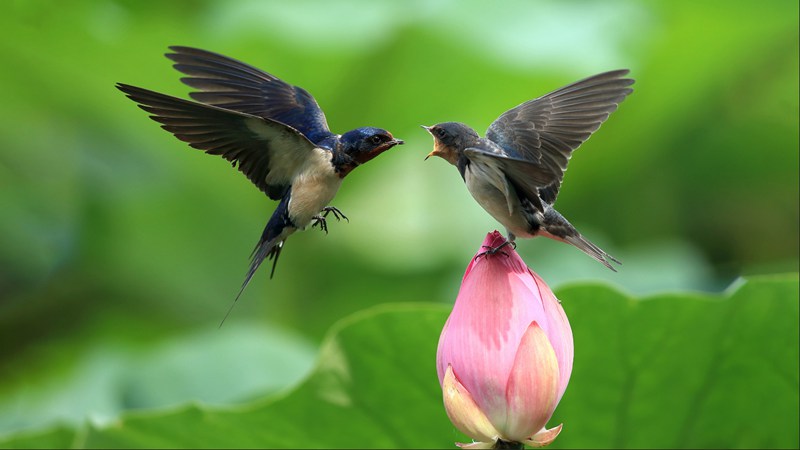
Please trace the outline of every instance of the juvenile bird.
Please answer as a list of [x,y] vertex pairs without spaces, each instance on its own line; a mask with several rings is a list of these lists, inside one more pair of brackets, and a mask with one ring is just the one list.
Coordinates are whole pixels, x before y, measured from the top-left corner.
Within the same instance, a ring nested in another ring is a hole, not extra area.
[[329,205],[345,177],[354,169],[393,147],[404,143],[384,129],[369,127],[356,128],[341,135],[331,133],[323,112],[311,94],[300,87],[291,85],[272,75],[237,60],[204,50],[173,45],[165,56],[175,62],[174,68],[186,76],[180,81],[197,90],[189,94],[193,102],[122,83],[115,85],[165,129],[192,147],[226,159],[271,199],[279,202],[251,255],[251,261],[244,281],[236,297],[240,296],[265,258],[273,259],[271,278],[286,239],[292,234],[313,224],[327,232],[326,216],[331,212],[337,219],[346,217],[337,209]]
[[491,124],[483,139],[468,125],[456,122],[447,122],[424,128],[434,137],[434,148],[426,158],[437,155],[457,167],[471,195],[491,215],[507,229],[508,242],[487,251],[494,253],[507,244],[515,245],[515,237],[530,238],[542,236],[571,244],[615,271],[610,262],[621,263],[585,238],[553,207],[569,160],[573,152],[595,132],[632,90],[633,79],[625,78],[629,70],[617,70],[599,74],[579,81],[527,102],[505,112]]

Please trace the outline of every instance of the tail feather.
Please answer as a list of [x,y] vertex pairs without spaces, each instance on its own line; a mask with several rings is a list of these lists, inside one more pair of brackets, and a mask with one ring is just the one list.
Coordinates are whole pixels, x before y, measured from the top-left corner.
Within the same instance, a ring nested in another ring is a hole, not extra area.
[[614,272],[618,271],[612,266],[611,261],[621,266],[621,262],[585,238],[557,211],[552,208],[547,208],[544,213],[544,218],[540,232],[542,234],[553,239],[569,243],[595,259]]
[[224,322],[261,264],[264,260],[268,258],[273,260],[273,264],[270,274],[271,279],[274,275],[276,265],[286,239],[290,235],[297,230],[289,216],[288,208],[291,192],[290,187],[267,223],[265,228],[257,244],[251,254],[251,262],[244,281],[237,295],[228,311],[220,324],[221,327]]
[[283,247],[285,240],[278,236],[267,240],[262,237],[251,254],[251,262],[243,283],[238,293],[225,315],[220,324],[220,328],[231,312],[233,308],[263,261],[267,258],[273,260],[273,264],[270,275],[271,279],[274,274],[277,261]]
[[562,239],[566,242],[576,247],[588,255],[592,257],[614,272],[618,271],[611,265],[611,261],[621,266],[621,262],[585,238],[579,233],[578,234],[566,236]]

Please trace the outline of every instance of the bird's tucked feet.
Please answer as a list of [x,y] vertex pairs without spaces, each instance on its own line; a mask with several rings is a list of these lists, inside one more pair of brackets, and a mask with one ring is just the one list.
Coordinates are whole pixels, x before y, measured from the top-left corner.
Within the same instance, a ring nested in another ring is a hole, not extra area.
[[328,213],[333,213],[334,217],[339,221],[339,220],[344,219],[349,223],[349,219],[337,208],[332,206],[327,206],[322,209],[322,217],[327,217]]
[[475,256],[475,260],[482,256],[493,255],[499,252],[506,256],[506,257],[510,257],[510,255],[504,251],[500,251],[506,246],[511,245],[516,250],[516,243],[512,241],[507,240],[496,247],[487,246],[485,245],[481,247],[489,250],[487,250],[479,253]]

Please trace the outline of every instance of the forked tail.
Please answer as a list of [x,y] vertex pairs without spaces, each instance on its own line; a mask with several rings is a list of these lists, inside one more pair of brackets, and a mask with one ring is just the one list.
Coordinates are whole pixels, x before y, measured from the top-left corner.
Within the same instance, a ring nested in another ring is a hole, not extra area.
[[612,266],[611,262],[621,265],[622,263],[582,236],[559,212],[552,208],[547,208],[544,213],[544,219],[542,225],[542,232],[549,237],[571,244],[598,261],[611,270],[616,272],[617,270]]
[[563,240],[581,250],[601,263],[608,268],[615,272],[618,271],[612,266],[611,261],[621,266],[621,262],[585,238],[579,233],[564,237]]
[[251,254],[251,262],[245,278],[240,290],[220,323],[220,328],[231,312],[238,300],[263,261],[268,258],[273,260],[273,264],[270,275],[271,279],[274,274],[276,265],[285,241],[279,236],[267,240],[262,236],[258,243]]

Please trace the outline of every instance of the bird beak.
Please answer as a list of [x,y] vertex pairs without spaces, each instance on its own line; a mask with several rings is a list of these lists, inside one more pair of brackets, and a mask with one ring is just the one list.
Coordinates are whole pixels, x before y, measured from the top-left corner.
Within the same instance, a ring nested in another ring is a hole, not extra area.
[[[432,156],[436,156],[436,151],[435,149],[427,155],[424,160],[426,160]],[[432,134],[431,131],[432,126],[431,126],[419,125],[428,132]]]
[[397,145],[401,145],[405,143],[404,142],[403,140],[393,138],[393,139],[385,142],[375,149],[381,152],[385,151]]

